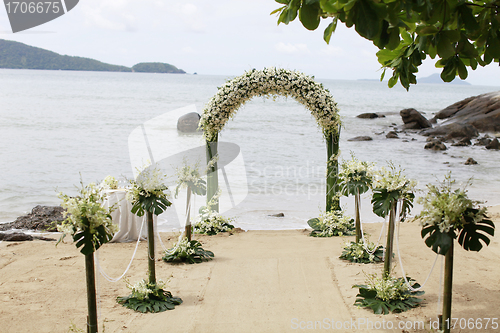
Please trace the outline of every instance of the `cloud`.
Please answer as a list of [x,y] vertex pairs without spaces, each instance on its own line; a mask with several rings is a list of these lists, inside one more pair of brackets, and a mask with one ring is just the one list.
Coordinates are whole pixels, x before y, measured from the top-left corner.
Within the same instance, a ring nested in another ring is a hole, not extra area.
[[340,47],[336,47],[331,45],[328,45],[320,51],[320,54],[328,56],[338,56],[344,54],[344,50]]
[[311,53],[308,48],[306,44],[295,44],[280,42],[276,44],[275,43],[275,48],[278,52],[290,54],[309,54]]
[[83,15],[85,24],[92,27],[115,31],[136,31],[137,27],[136,25],[137,21],[133,11],[125,10],[130,7],[127,0],[120,0],[116,1],[103,1],[98,3],[92,2],[81,6],[81,12]]

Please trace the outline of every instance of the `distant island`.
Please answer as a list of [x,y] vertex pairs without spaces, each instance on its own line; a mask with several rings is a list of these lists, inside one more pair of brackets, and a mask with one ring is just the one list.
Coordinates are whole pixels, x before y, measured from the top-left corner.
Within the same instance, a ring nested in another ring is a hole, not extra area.
[[452,81],[448,83],[443,81],[438,73],[435,73],[431,75],[426,77],[421,78],[417,78],[417,83],[438,84],[447,84],[466,85],[471,85],[470,83],[462,80],[458,78],[456,78]]
[[186,74],[186,72],[172,65],[165,63],[154,62],[150,63],[140,63],[135,65],[131,68],[124,66],[114,65],[101,62],[93,59],[81,57],[63,55],[37,47],[33,47],[22,43],[0,39],[0,68],[15,69],[64,70],[87,71],[131,72],[164,73]]

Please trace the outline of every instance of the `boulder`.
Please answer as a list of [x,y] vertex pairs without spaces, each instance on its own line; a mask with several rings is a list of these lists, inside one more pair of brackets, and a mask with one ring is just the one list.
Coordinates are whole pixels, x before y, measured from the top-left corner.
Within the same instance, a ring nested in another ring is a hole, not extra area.
[[447,119],[446,123],[452,122],[456,122],[464,124],[468,124],[472,126],[480,132],[496,132],[500,131],[500,91],[497,91],[467,98],[451,105],[440,111],[435,115],[434,119],[438,120]]
[[33,236],[18,232],[10,233],[4,233],[0,232],[0,240],[7,241],[31,241],[33,240]]
[[469,138],[463,138],[457,142],[452,144],[452,146],[470,146],[471,144],[471,142]]
[[427,136],[446,136],[447,139],[454,138],[469,138],[477,137],[479,133],[478,130],[471,125],[467,124],[457,123],[450,123],[452,124],[445,125],[423,130],[420,134]]
[[273,214],[267,216],[274,217],[283,217],[285,216],[284,213],[276,213],[278,214]]
[[55,224],[57,224],[61,222],[65,219],[63,215],[64,209],[59,206],[42,206],[38,205],[32,209],[31,213],[24,216],[18,217],[14,222],[2,224],[0,226],[0,230],[18,229],[39,230],[53,231],[57,231]]
[[385,117],[385,115],[381,115],[376,113],[362,113],[357,116],[358,118],[367,119],[381,118]]
[[484,147],[487,149],[499,150],[500,148],[500,143],[498,139],[499,138],[495,138],[488,144]]
[[394,131],[391,131],[386,134],[386,138],[393,139],[393,138],[397,139],[399,138],[398,134]]
[[466,162],[465,161],[465,165],[476,165],[479,163],[472,158],[468,158]]
[[424,148],[437,151],[446,150],[447,148],[445,144],[437,140],[426,143],[428,144],[426,144]]
[[425,118],[422,114],[415,109],[414,108],[410,108],[408,109],[404,109],[400,111],[400,114],[405,125],[403,126],[407,129],[417,129],[428,128],[432,127],[432,125],[430,121]]
[[198,127],[199,121],[201,117],[198,113],[194,112],[191,112],[179,117],[177,124],[177,130],[181,132],[189,133],[193,133],[198,131]]
[[359,137],[355,137],[347,140],[348,141],[369,141],[374,140],[369,136],[357,136]]
[[488,134],[486,134],[482,137],[477,139],[477,142],[474,144],[477,145],[485,146],[491,143],[492,139]]

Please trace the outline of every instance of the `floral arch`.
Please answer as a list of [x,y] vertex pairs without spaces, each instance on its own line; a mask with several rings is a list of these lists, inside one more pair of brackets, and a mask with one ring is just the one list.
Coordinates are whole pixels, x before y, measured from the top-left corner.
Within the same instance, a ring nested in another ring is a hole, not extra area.
[[[251,70],[242,75],[227,81],[209,101],[203,111],[199,126],[203,129],[207,145],[207,162],[208,166],[207,187],[207,202],[214,196],[218,188],[217,159],[217,148],[218,134],[223,128],[227,122],[244,103],[256,96],[274,96],[278,95],[292,97],[307,108],[315,118],[322,131],[327,144],[327,176],[326,199],[326,211],[340,208],[337,194],[338,157],[339,149],[340,119],[337,105],[329,91],[311,77],[297,71],[274,68],[265,68],[261,70]],[[218,202],[213,209],[218,210]]]

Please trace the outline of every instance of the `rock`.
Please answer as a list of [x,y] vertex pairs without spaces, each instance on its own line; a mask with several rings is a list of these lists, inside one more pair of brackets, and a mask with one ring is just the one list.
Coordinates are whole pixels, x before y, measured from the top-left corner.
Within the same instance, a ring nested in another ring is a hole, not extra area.
[[428,128],[432,127],[432,125],[430,121],[425,118],[422,114],[415,109],[411,108],[407,109],[400,110],[400,114],[405,125],[403,126],[407,129],[417,129]]
[[472,158],[468,158],[466,162],[465,161],[465,165],[475,165],[479,163]]
[[423,130],[420,134],[427,136],[445,136],[449,139],[450,138],[463,138],[465,137],[470,139],[479,135],[478,130],[471,125],[467,124],[455,123],[450,124]]
[[358,118],[367,119],[381,118],[385,117],[385,115],[381,115],[376,113],[362,113],[357,116]]
[[474,144],[477,145],[485,146],[489,144],[490,144],[492,140],[490,136],[486,134],[482,137],[477,139],[477,142]]
[[469,138],[462,138],[461,140],[457,142],[452,144],[452,146],[470,146],[471,144],[471,142]]
[[369,141],[374,140],[369,136],[357,136],[359,137],[355,137],[347,140],[348,141]]
[[273,214],[267,216],[274,217],[284,217],[285,216],[284,213],[279,213],[277,214]]
[[391,131],[386,134],[386,138],[392,139],[394,138],[398,139],[399,138],[398,134],[394,131]]
[[490,143],[485,146],[486,149],[491,149],[496,150],[500,149],[500,143],[497,137],[490,142]]
[[440,111],[435,115],[434,119],[448,119],[447,122],[453,122],[467,124],[471,125],[480,132],[496,132],[500,131],[500,91],[471,97],[455,103]]
[[198,113],[195,112],[191,112],[179,117],[177,124],[177,130],[181,132],[191,133],[198,132],[198,127],[199,121],[201,117]]
[[33,240],[33,236],[18,232],[10,233],[4,233],[0,232],[0,240],[7,241],[31,241]]
[[65,211],[62,207],[58,206],[42,206],[38,205],[32,209],[32,212],[24,216],[18,217],[14,222],[10,223],[0,224],[0,231],[4,230],[15,229],[42,230],[51,231],[57,231],[55,224],[62,222],[64,219],[63,212]]
[[435,140],[437,141],[432,141],[427,143],[424,148],[427,149],[438,151],[446,150],[447,148],[442,142]]

